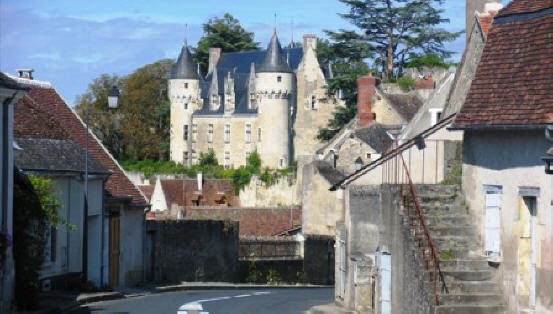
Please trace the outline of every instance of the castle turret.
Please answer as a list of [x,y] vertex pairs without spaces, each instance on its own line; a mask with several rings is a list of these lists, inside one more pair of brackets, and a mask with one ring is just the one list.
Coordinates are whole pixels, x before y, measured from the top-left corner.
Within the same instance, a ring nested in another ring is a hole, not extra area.
[[171,103],[171,134],[170,138],[171,152],[171,160],[188,165],[190,160],[190,156],[191,120],[192,114],[195,110],[199,109],[201,104],[200,99],[200,77],[192,60],[192,56],[185,41],[176,63],[169,76],[168,83],[168,96]]
[[[290,159],[290,138],[289,115],[294,87],[294,74],[284,55],[275,30],[268,47],[264,61],[257,70],[255,85],[256,92],[259,97],[258,112],[258,126],[260,126],[258,133],[261,141],[259,151],[261,158],[266,166],[283,168],[288,166]],[[265,141],[270,141],[271,145],[266,145]]]

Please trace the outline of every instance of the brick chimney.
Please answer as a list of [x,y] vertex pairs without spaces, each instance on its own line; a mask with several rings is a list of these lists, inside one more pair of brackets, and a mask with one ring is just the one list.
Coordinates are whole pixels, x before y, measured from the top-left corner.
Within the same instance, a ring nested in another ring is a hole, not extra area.
[[422,89],[434,89],[435,87],[435,82],[431,74],[426,74],[428,75],[424,75],[424,77],[418,79],[415,84],[415,89],[419,90]]
[[221,56],[222,52],[222,48],[218,48],[217,47],[213,48],[210,48],[209,51],[208,71],[208,74],[210,74],[213,70],[217,64]]
[[370,73],[366,76],[360,77],[357,80],[358,95],[357,100],[357,105],[359,120],[359,128],[367,127],[372,121],[373,117],[371,110],[371,105],[373,98],[376,94],[377,79],[372,76],[372,73]]
[[466,0],[466,40],[467,44],[471,32],[475,23],[475,14],[478,10],[478,12],[484,12],[487,3],[501,4],[502,0]]

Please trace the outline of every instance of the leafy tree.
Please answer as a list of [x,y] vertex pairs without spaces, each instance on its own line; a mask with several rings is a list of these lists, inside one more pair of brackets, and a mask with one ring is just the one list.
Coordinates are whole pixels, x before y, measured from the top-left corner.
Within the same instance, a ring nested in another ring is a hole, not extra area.
[[218,166],[218,161],[213,150],[209,150],[208,153],[200,153],[199,162],[200,167],[211,166]]
[[[94,133],[117,159],[125,159],[140,160],[144,159],[167,160],[169,155],[170,109],[170,104],[167,97],[167,74],[173,65],[173,60],[164,59],[140,68],[126,77],[120,78],[115,75],[104,74],[92,82],[85,93],[77,98],[77,111],[84,120],[86,107],[89,106],[89,124]],[[107,101],[109,90],[114,84],[122,91],[118,109],[109,109]]]
[[[320,140],[329,140],[346,124],[354,117],[357,111],[357,78],[369,72],[369,67],[364,60],[370,57],[371,53],[367,46],[363,43],[350,42],[342,37],[339,39],[343,41],[332,43],[327,40],[319,40],[317,48],[318,58],[321,64],[332,64],[334,74],[333,78],[328,79],[328,87],[330,93],[336,93],[340,90],[342,98],[345,102],[345,106],[337,106],[333,116],[329,121],[326,127],[319,130],[317,137]],[[339,38],[335,37],[336,41]]]
[[433,53],[429,53],[424,55],[423,55],[412,58],[407,65],[408,68],[414,68],[421,69],[425,67],[432,68],[449,68],[452,64],[447,62],[438,55]]
[[259,43],[254,41],[254,33],[246,31],[239,22],[240,21],[227,12],[222,18],[216,17],[210,19],[203,26],[204,35],[199,41],[193,57],[195,62],[200,64],[201,69],[204,73],[207,71],[209,56],[209,48],[215,47],[222,48],[222,52],[232,52],[252,50],[259,50]]
[[350,42],[353,46],[364,47],[358,43],[365,43],[376,56],[375,63],[381,69],[385,78],[400,77],[405,66],[413,57],[417,57],[422,53],[433,53],[442,57],[449,57],[452,53],[444,48],[444,43],[455,40],[462,32],[449,32],[439,28],[440,24],[450,21],[442,17],[443,9],[438,8],[446,0],[338,0],[349,7],[349,12],[339,15],[357,27],[359,31],[351,30],[327,31],[330,37],[347,46]]

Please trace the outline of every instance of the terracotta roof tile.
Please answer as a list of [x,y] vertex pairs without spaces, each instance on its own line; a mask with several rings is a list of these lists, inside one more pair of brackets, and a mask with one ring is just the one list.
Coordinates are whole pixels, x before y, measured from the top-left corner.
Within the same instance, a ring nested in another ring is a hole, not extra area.
[[[19,119],[25,121],[25,125],[39,132],[47,133],[48,131],[44,129],[40,130],[40,123],[56,124],[62,126],[69,135],[70,138],[84,148],[86,143],[86,128],[84,124],[77,115],[65,102],[53,88],[48,88],[32,87],[27,95],[35,105],[34,109],[36,114],[30,119]],[[98,161],[105,167],[113,173],[108,179],[106,183],[106,189],[109,195],[120,197],[125,196],[131,196],[133,205],[142,206],[148,205],[145,198],[136,186],[131,182],[117,162],[94,135],[90,132],[88,137],[89,151],[90,156]],[[18,103],[16,109],[24,107],[28,99],[25,98]],[[23,131],[24,127],[16,127],[22,135],[31,133],[36,131]],[[46,114],[37,120],[33,120],[42,112]],[[31,127],[34,121],[35,126]]]
[[[553,78],[553,14],[546,15],[527,20],[497,23],[497,17],[489,33],[487,43],[466,100],[454,123],[457,127],[468,127],[478,125],[525,125],[553,123],[553,86],[552,82]],[[528,1],[516,0],[511,3],[515,8],[522,8]]]
[[510,15],[514,14],[527,13],[534,12],[553,7],[553,0],[514,0],[509,3],[505,8],[499,11],[498,17]]
[[139,185],[138,187],[145,196],[146,197],[148,201],[150,201],[153,194],[154,189],[154,185]]
[[202,192],[198,191],[197,183],[197,179],[161,179],[160,181],[166,198],[167,204],[170,208],[174,204],[181,206],[193,206],[197,205],[197,201],[201,196],[200,203],[201,206],[215,206],[225,198],[229,206],[240,206],[239,198],[235,196],[232,180],[224,179],[204,179],[203,181]]

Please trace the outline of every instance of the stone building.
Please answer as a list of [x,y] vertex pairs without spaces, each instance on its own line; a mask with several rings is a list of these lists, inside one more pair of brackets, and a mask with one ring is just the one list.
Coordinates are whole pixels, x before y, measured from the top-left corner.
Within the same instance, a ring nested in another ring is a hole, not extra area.
[[255,151],[259,153],[264,165],[271,168],[285,168],[293,160],[304,154],[312,154],[321,145],[315,137],[318,129],[326,125],[336,106],[342,103],[333,95],[329,95],[325,81],[331,71],[323,70],[316,57],[317,38],[312,35],[304,35],[303,48],[292,48],[282,49],[275,31],[266,51],[223,53],[219,47],[210,49],[208,74],[204,78],[196,69],[186,42],[168,81],[169,95],[171,103],[171,160],[186,165],[196,164],[201,154],[213,150],[218,160],[227,168],[245,165],[248,156]]

